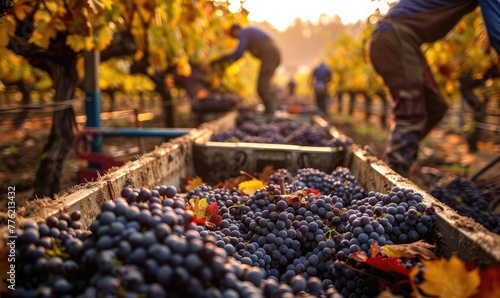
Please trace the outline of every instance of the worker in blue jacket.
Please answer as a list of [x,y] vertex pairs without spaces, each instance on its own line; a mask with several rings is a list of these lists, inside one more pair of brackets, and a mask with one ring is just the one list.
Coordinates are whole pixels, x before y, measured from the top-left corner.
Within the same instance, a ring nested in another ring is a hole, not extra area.
[[269,35],[260,29],[250,26],[243,28],[238,24],[233,24],[230,29],[229,34],[230,36],[239,40],[239,44],[233,53],[224,56],[210,63],[214,67],[220,65],[229,64],[235,62],[243,56],[244,52],[248,50],[251,54],[260,60],[261,64],[258,77],[257,90],[259,96],[264,104],[266,114],[271,114],[275,112],[277,96],[271,87],[271,80],[277,67],[279,66],[281,58],[279,49]]
[[385,155],[386,162],[397,172],[407,178],[411,166],[417,157],[420,142],[438,123],[444,116],[448,107],[434,80],[424,55],[421,49],[421,44],[434,42],[442,38],[458,23],[461,18],[480,6],[491,45],[500,53],[500,0],[399,0],[378,23],[373,34],[370,49],[371,62],[378,73],[383,77],[385,84],[389,87],[394,103],[394,112],[395,123],[391,130],[390,141]]
[[320,111],[327,114],[328,102],[328,84],[332,78],[332,73],[331,69],[327,66],[323,60],[320,60],[319,64],[314,68],[310,78],[310,82],[312,86],[314,92],[316,104]]

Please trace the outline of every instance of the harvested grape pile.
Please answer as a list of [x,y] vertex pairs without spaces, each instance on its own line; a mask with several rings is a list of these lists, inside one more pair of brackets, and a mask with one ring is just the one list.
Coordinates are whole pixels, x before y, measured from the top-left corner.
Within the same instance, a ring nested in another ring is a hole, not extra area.
[[456,177],[447,183],[437,183],[434,188],[430,191],[430,194],[455,210],[461,215],[472,218],[489,230],[497,234],[500,234],[500,212],[491,209],[490,206],[493,203],[494,197],[492,192],[483,190],[476,187],[473,182],[465,178]]
[[329,132],[329,127],[325,127],[315,124],[299,123],[276,118],[272,118],[264,123],[260,123],[253,119],[249,118],[241,118],[237,120],[237,128],[216,133],[211,137],[211,141],[220,142],[244,142],[259,143],[286,144],[306,146],[343,147],[349,146],[353,143],[352,139],[345,137],[334,138]]
[[[181,196],[173,186],[159,186],[151,190],[144,188],[123,188],[120,197],[102,204],[100,213],[87,230],[80,229],[80,212],[48,218],[42,223],[28,223],[17,234],[16,260],[17,282],[11,297],[358,297],[374,297],[380,292],[379,283],[375,277],[384,275],[353,259],[353,254],[362,251],[369,256],[371,244],[381,245],[414,242],[427,236],[433,227],[434,208],[423,204],[421,195],[409,189],[394,188],[386,194],[370,191],[366,192],[346,168],[340,168],[329,174],[312,169],[302,169],[294,177],[284,169],[277,172],[270,179],[279,179],[279,184],[270,184],[249,196],[236,189],[215,189],[204,184]],[[407,269],[420,265],[410,259],[400,259]],[[289,175],[289,182],[281,181]]]
[[241,100],[237,94],[229,93],[224,94],[210,94],[203,98],[195,99],[192,104],[191,109],[194,112],[210,113],[217,112],[226,112],[234,109],[239,101]]

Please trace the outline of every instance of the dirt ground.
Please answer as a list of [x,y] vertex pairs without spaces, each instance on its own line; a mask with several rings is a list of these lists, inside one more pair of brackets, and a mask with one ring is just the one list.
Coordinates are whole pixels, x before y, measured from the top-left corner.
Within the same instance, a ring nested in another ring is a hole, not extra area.
[[[443,124],[433,131],[422,141],[417,161],[409,178],[415,183],[426,190],[432,189],[436,182],[442,178],[447,178],[455,176],[470,178],[500,155],[500,136],[496,133],[484,133],[482,138],[478,145],[479,149],[475,154],[468,153],[468,147],[465,136],[446,129]],[[379,158],[383,159],[386,142],[389,130],[381,126],[378,119],[374,117],[370,118],[369,123],[359,119],[364,119],[364,114],[355,112],[354,117],[332,113],[329,118],[330,122],[339,130],[352,138],[356,144],[369,147],[372,153]],[[481,180],[492,179],[498,181],[500,173],[500,165],[497,164],[480,176]]]
[[[423,142],[416,172],[409,178],[423,188],[428,190],[441,177],[456,175],[463,177],[470,177],[494,158],[500,154],[500,145],[498,136],[486,137],[480,144],[480,150],[475,154],[468,154],[466,142],[462,136],[441,130],[436,130]],[[0,197],[3,198],[8,186],[16,186],[16,204],[20,205],[32,198],[33,186],[37,162],[50,125],[35,117],[28,120],[23,129],[2,134],[0,141],[0,189],[5,190]],[[363,146],[368,146],[375,156],[382,158],[387,134],[387,130],[380,126],[377,119],[370,119],[370,123],[363,123],[364,116],[358,113],[353,116],[340,115],[332,113],[329,119],[334,126],[345,134],[353,138],[354,142]],[[71,150],[64,164],[61,185],[61,193],[78,184],[78,178],[77,173],[80,168],[85,166],[85,162],[77,157],[75,150]],[[103,147],[105,153],[116,153],[121,150],[133,147],[138,148],[138,140],[120,137],[105,138]],[[117,117],[104,121],[103,126],[114,127],[134,127],[134,119],[130,117]],[[178,127],[193,127],[194,122],[192,115],[184,109],[180,109],[176,114],[176,122]],[[141,122],[144,127],[158,127],[162,120],[158,109],[152,108],[147,115],[148,120]],[[144,138],[145,152],[151,151],[165,139],[162,138]],[[499,174],[499,167],[494,171],[486,174],[492,176]],[[137,152],[124,157],[132,159],[138,156]],[[1,204],[0,211],[6,209],[6,204]]]

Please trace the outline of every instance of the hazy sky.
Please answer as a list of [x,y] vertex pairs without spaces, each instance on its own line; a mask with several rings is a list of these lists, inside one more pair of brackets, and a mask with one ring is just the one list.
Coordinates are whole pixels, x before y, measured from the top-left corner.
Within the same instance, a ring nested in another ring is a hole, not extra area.
[[[252,21],[267,21],[280,30],[284,30],[292,23],[294,19],[299,18],[316,22],[322,13],[330,16],[339,15],[343,23],[350,23],[365,19],[379,7],[383,14],[387,7],[386,1],[358,0],[245,0],[244,7],[250,12],[248,17]],[[239,1],[232,1],[237,3],[239,7]]]

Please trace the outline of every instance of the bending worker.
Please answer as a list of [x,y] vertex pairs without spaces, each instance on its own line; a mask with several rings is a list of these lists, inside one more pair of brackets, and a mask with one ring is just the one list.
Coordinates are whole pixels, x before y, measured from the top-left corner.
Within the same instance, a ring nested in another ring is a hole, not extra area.
[[491,45],[500,53],[500,0],[401,0],[391,8],[387,14],[377,25],[373,34],[370,50],[371,61],[378,73],[383,77],[385,84],[389,87],[394,103],[394,112],[395,124],[391,129],[390,143],[386,151],[386,162],[397,172],[403,176],[408,177],[411,166],[418,156],[419,143],[440,121],[444,116],[448,107],[434,80],[421,48],[421,44],[434,42],[444,37],[458,22],[465,15],[473,11],[479,3]]
[[280,52],[274,42],[266,32],[254,27],[248,27],[242,28],[238,23],[231,26],[229,33],[230,36],[239,40],[239,44],[234,52],[216,60],[211,63],[212,67],[223,64],[232,63],[240,59],[246,50],[261,61],[260,71],[258,76],[257,91],[259,96],[265,107],[265,113],[270,114],[274,113],[276,106],[276,94],[272,91],[271,84],[271,80],[277,67],[280,65]]

